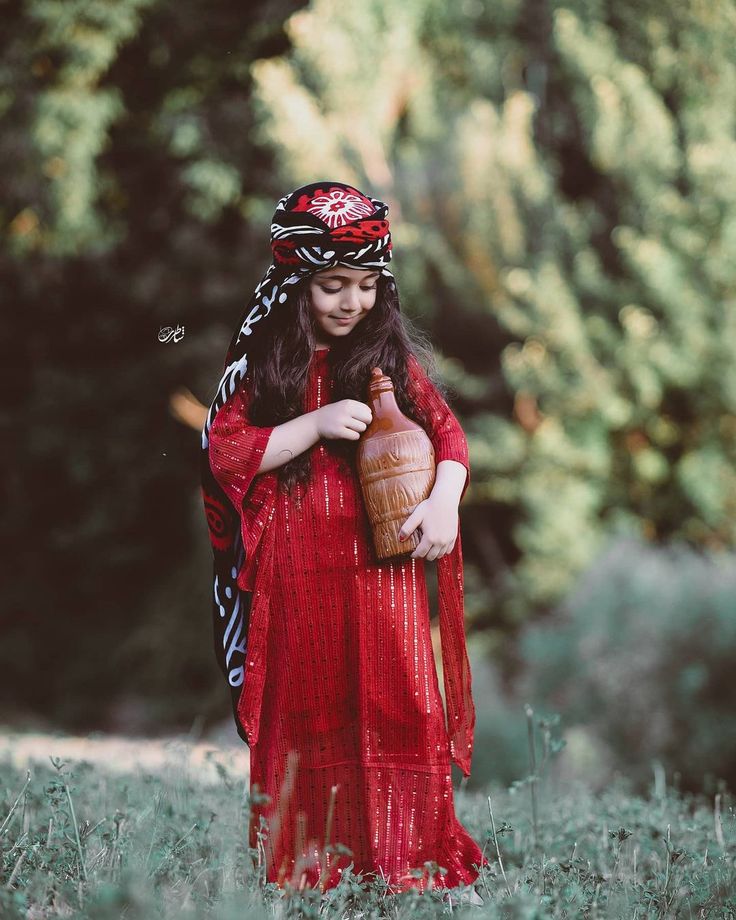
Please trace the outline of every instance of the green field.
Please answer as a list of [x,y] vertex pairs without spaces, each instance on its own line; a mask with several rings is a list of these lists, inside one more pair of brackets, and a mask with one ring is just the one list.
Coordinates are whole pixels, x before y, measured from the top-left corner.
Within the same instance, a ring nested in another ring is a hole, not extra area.
[[551,776],[471,793],[461,788],[455,793],[458,816],[491,857],[492,866],[476,885],[486,904],[453,908],[433,892],[393,895],[348,876],[324,901],[315,890],[278,898],[274,886],[263,883],[258,850],[248,849],[246,836],[249,802],[246,775],[224,764],[214,747],[205,772],[184,758],[159,770],[84,760],[35,759],[25,767],[7,757],[0,767],[2,781],[0,915],[4,920],[48,917],[157,918],[316,915],[342,917],[359,910],[363,917],[437,916],[460,912],[492,917],[736,918],[736,827],[733,797],[724,792],[711,801],[656,784],[649,798],[632,796],[624,779],[597,794],[582,786],[559,786]]

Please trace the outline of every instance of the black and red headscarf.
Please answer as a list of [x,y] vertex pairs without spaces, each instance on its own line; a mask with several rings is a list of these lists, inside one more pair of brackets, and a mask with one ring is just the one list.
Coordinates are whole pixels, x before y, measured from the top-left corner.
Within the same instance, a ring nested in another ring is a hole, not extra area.
[[[392,247],[386,204],[340,182],[324,181],[303,186],[284,196],[278,203],[271,225],[272,260],[245,308],[227,350],[223,372],[202,431],[201,458],[201,485],[214,560],[212,598],[216,657],[229,685],[235,708],[243,682],[251,596],[239,588],[237,577],[245,559],[238,513],[213,476],[209,460],[209,433],[216,414],[236,391],[249,366],[248,353],[252,335],[268,335],[268,317],[272,310],[293,311],[295,285],[307,275],[339,265],[357,269],[377,269],[393,281],[393,276],[388,267]],[[238,732],[244,737],[237,717]]]

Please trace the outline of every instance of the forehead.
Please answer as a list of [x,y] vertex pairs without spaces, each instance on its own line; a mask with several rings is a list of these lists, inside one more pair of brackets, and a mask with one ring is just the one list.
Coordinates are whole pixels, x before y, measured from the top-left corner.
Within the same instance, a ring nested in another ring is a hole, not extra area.
[[331,268],[323,270],[314,275],[321,280],[333,279],[340,280],[361,280],[378,276],[380,272],[374,269],[355,269],[340,265]]

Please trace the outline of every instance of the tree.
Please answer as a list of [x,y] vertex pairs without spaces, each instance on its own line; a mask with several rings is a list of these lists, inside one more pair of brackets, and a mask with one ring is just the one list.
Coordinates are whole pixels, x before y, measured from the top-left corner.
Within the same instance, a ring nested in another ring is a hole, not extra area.
[[733,170],[736,21],[732,4],[596,3],[527,2],[446,4],[433,0],[340,4],[335,0],[317,0],[288,21],[291,51],[254,67],[262,118],[290,181],[334,173],[374,188],[394,206],[397,273],[403,298],[428,327],[439,347],[468,432],[475,476],[465,509],[472,585],[490,584],[494,592],[473,597],[472,606],[484,622],[516,621],[554,605],[615,531],[642,533],[655,542],[681,537],[696,546],[725,547],[736,537],[736,400]]
[[[247,18],[240,3],[151,0],[33,0],[4,4],[1,83],[6,129],[0,144],[4,292],[13,329],[4,350],[13,420],[5,413],[5,531],[14,548],[3,577],[2,686],[15,701],[20,686],[25,706],[74,726],[100,724],[112,704],[135,692],[142,700],[138,724],[160,725],[164,714],[190,723],[195,713],[223,703],[211,650],[206,526],[198,492],[198,438],[168,415],[169,393],[186,382],[204,401],[215,387],[232,326],[262,261],[252,244],[252,225],[281,191],[272,184],[270,154],[252,137],[250,64],[256,57],[279,53],[287,47],[280,23],[299,5],[291,0],[266,0],[249,4]],[[157,334],[163,325],[183,326],[187,334],[179,344],[161,344]]]

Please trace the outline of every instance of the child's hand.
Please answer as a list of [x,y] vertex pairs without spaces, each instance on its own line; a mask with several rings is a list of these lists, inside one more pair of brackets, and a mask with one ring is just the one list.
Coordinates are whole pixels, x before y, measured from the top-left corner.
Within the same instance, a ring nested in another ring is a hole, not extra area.
[[341,439],[358,440],[368,426],[372,419],[372,411],[368,405],[357,400],[351,399],[344,399],[333,403],[325,405],[314,411],[319,436],[329,439]]
[[399,532],[399,539],[408,537],[421,524],[422,535],[419,543],[409,558],[423,557],[431,561],[441,557],[452,551],[456,542],[459,525],[458,507],[455,502],[444,499],[441,493],[435,493],[420,503],[404,522]]

